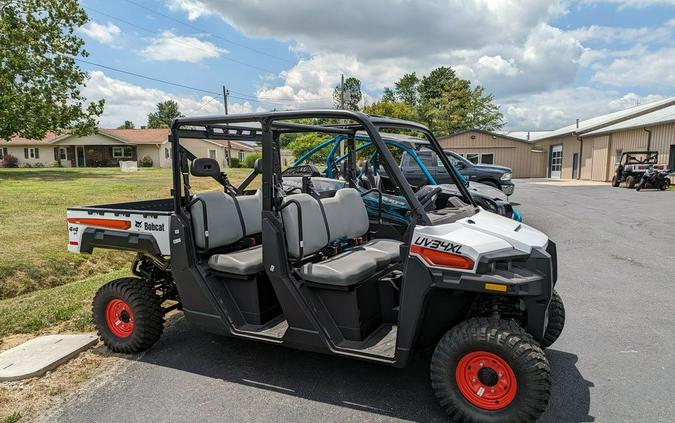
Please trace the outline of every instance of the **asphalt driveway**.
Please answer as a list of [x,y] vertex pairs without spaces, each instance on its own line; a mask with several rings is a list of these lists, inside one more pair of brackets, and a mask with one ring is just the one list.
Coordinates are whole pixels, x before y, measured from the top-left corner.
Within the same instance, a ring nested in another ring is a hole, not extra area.
[[[513,200],[524,216],[525,222],[548,233],[558,244],[559,264],[559,289],[567,308],[567,324],[561,337],[547,353],[552,365],[554,382],[551,400],[543,422],[670,422],[675,414],[675,352],[675,192],[635,191],[604,186],[568,186],[563,183],[546,184],[518,181]],[[156,346],[141,356],[129,356],[125,366],[50,412],[49,420],[64,422],[198,421],[259,422],[319,421],[323,422],[402,421],[441,422],[446,420],[433,395],[428,379],[428,360],[421,358],[404,370],[209,335],[191,330],[186,321],[180,320],[170,327]]]

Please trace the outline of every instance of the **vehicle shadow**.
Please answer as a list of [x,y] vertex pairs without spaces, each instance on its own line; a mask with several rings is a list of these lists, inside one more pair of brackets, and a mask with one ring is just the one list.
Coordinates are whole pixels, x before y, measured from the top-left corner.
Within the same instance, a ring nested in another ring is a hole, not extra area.
[[[259,343],[217,336],[193,330],[182,317],[169,327],[159,343],[136,359],[153,365],[167,367],[207,377],[280,393],[314,401],[397,418],[421,422],[448,422],[447,417],[437,402],[428,379],[429,359],[417,358],[406,370]],[[588,422],[595,420],[588,416],[590,400],[589,386],[594,386],[582,377],[575,365],[576,355],[557,351],[549,351],[555,382],[550,405],[543,421]]]

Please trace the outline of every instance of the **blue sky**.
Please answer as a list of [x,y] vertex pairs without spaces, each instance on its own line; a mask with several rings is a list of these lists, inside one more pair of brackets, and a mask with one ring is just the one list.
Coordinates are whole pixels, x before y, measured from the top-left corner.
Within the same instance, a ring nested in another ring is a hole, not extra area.
[[[332,106],[332,90],[342,74],[361,78],[365,102],[377,101],[385,86],[391,86],[405,72],[423,74],[440,65],[452,66],[459,74],[493,93],[504,114],[508,129],[554,129],[573,121],[675,95],[675,0],[520,0],[488,1],[478,0],[415,1],[402,0],[358,2],[351,0],[328,1],[272,0],[253,2],[226,0],[80,0],[91,19],[80,31],[90,55],[86,60],[106,67],[80,63],[91,75],[84,93],[90,99],[106,98],[106,110],[100,126],[115,127],[127,119],[142,126],[156,103],[173,97],[185,113],[200,114],[222,113],[222,85],[230,89],[230,112]],[[129,72],[194,88],[185,88],[129,74]]]

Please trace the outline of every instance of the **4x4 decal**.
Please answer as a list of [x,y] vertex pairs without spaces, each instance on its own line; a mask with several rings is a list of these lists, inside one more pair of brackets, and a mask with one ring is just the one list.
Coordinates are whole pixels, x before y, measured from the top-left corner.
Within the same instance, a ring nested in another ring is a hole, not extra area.
[[419,236],[414,240],[413,244],[426,248],[429,248],[451,253],[457,254],[461,254],[461,249],[462,245],[448,242],[441,241],[436,239],[431,239],[423,236]]

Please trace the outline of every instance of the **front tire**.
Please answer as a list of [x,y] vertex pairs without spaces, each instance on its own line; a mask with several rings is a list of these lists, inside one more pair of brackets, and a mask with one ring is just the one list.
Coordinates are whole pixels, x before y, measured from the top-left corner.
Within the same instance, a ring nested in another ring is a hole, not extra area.
[[543,348],[549,348],[558,338],[563,330],[565,322],[565,311],[562,299],[558,293],[554,289],[548,312],[548,324],[543,338],[540,344]]
[[613,176],[611,183],[611,186],[614,187],[618,187],[620,186],[620,182],[616,176]]
[[136,353],[148,349],[159,339],[163,331],[164,315],[159,298],[152,287],[139,278],[122,278],[110,282],[102,286],[95,295],[92,306],[93,316],[100,338],[111,351],[119,353]]
[[545,411],[550,395],[551,380],[549,363],[538,343],[515,322],[491,318],[473,318],[459,324],[447,332],[437,344],[431,363],[431,381],[436,397],[454,422],[490,423],[503,422],[534,422]]
[[631,189],[635,187],[635,178],[632,176],[628,176],[626,179],[626,187]]

